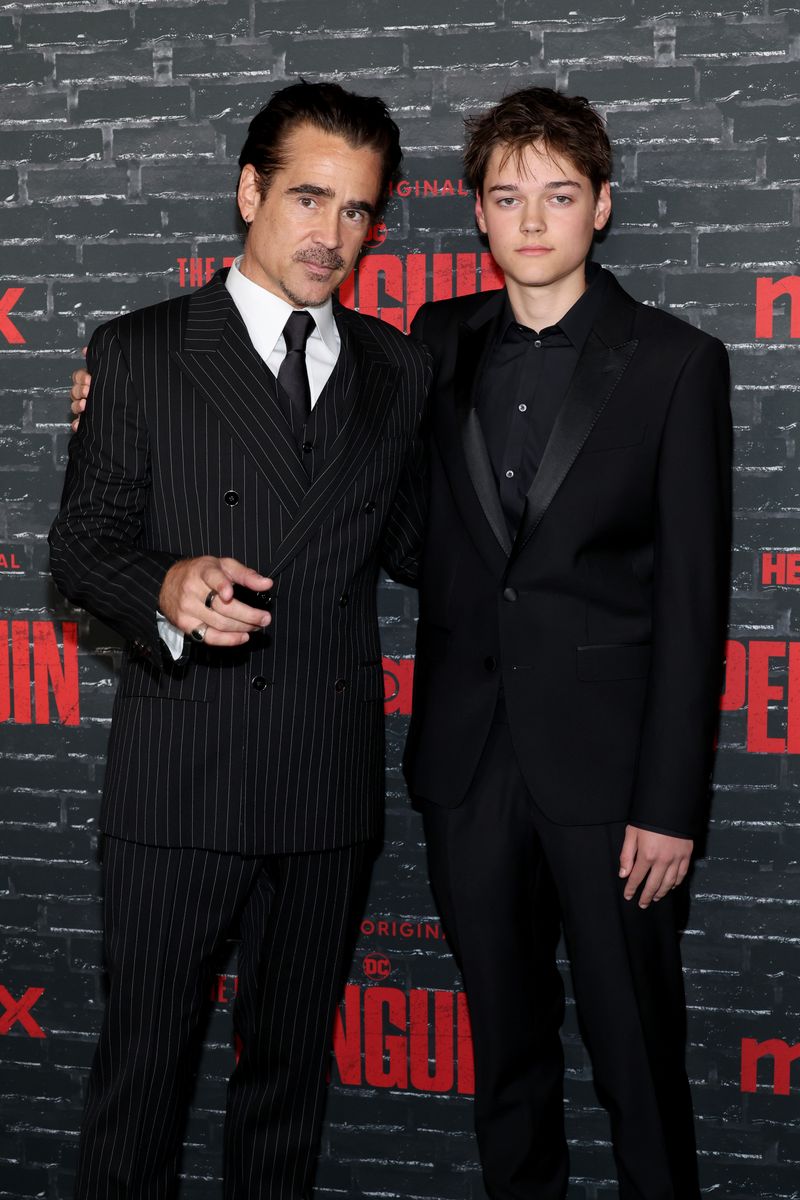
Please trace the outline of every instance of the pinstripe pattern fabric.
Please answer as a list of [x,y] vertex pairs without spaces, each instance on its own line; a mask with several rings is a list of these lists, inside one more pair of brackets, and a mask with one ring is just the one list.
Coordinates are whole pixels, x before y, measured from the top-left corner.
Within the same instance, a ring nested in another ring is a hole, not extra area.
[[[101,822],[106,833],[145,843],[258,854],[329,848],[374,836],[380,830],[383,795],[383,684],[375,596],[379,565],[406,580],[415,575],[423,508],[419,423],[430,377],[429,352],[385,324],[335,307],[343,350],[314,420],[315,446],[308,472],[276,400],[275,381],[254,350],[221,274],[196,293],[121,317],[97,330],[88,349],[93,388],[78,432],[72,440],[61,510],[51,532],[51,566],[59,589],[127,637],[129,649],[115,703]],[[191,645],[187,662],[164,661],[154,619],[163,575],[178,557],[228,554],[274,578],[273,625],[239,651]],[[403,507],[393,503],[402,478]]]
[[324,1101],[326,1064],[334,1010],[352,952],[372,858],[371,846],[365,843],[312,854],[249,858],[203,850],[149,847],[108,837],[105,844],[105,929],[109,990],[104,1025],[91,1073],[76,1183],[75,1200],[164,1200],[175,1195],[183,1125],[217,950],[237,920],[241,937],[238,993],[233,1021],[244,1045],[230,1082],[225,1133],[225,1200],[303,1200],[310,1195]]

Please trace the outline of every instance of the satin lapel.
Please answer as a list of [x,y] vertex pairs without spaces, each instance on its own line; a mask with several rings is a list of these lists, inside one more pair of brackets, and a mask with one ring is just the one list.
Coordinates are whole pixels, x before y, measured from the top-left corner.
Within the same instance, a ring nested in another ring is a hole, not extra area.
[[347,370],[354,374],[355,399],[346,420],[325,459],[320,473],[308,489],[289,529],[270,563],[270,574],[277,574],[302,548],[364,467],[369,458],[375,451],[382,430],[396,396],[397,372],[376,342],[360,323],[360,319],[337,305],[336,318],[342,341],[341,353],[345,355]]
[[639,342],[633,339],[609,348],[596,334],[592,334],[580,358],[527,497],[526,508],[513,550],[515,559],[534,533],[566,478],[597,420],[621,379]]
[[505,555],[511,552],[511,539],[488,452],[475,405],[477,389],[484,360],[491,344],[496,320],[489,320],[476,330],[465,324],[460,327],[458,355],[454,384],[456,413],[467,470],[487,522]]
[[253,347],[237,308],[218,276],[210,284],[190,297],[181,349],[171,353],[180,368],[215,411],[223,424],[269,482],[280,503],[292,514],[302,505],[308,483],[291,430],[282,413],[277,396],[277,384]]
[[451,385],[441,381],[442,394],[434,409],[438,446],[466,528],[493,573],[502,574],[511,550],[511,541],[481,426],[475,407],[478,382],[504,302],[504,292],[494,293],[470,319],[459,326],[457,350]]

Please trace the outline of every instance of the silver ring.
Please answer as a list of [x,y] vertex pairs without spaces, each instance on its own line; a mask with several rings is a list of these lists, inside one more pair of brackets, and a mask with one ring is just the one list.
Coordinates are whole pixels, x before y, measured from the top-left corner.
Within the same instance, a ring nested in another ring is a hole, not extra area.
[[204,606],[209,609],[211,609],[213,605],[213,601],[218,594],[216,590],[211,589],[208,593],[204,601]]
[[202,624],[190,632],[190,637],[197,643],[203,643],[208,626],[206,624]]

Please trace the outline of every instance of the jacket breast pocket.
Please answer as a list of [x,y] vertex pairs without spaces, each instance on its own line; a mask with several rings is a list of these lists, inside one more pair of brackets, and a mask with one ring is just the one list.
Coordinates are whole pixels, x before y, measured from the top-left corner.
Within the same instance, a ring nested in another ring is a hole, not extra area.
[[639,446],[644,440],[647,429],[646,425],[625,424],[618,424],[600,425],[590,435],[584,447],[584,453],[592,453],[600,451],[608,451]]
[[648,674],[652,647],[647,642],[638,644],[618,644],[577,646],[577,676],[579,680],[590,681],[622,680],[644,678]]

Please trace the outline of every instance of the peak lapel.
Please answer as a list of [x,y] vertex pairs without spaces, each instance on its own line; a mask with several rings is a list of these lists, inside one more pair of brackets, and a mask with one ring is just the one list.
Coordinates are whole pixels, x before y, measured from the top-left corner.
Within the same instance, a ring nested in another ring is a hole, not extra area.
[[572,467],[596,422],[620,381],[638,345],[638,340],[629,337],[631,331],[634,303],[611,276],[607,301],[581,355],[532,484],[527,494],[526,508],[513,550],[515,559],[535,532]]
[[325,460],[321,471],[307,491],[286,536],[278,548],[269,568],[271,574],[277,574],[303,547],[362,469],[374,451],[396,394],[396,371],[370,332],[364,329],[360,318],[337,304],[335,310],[337,324],[341,337],[341,353],[346,355],[346,367],[356,396],[349,413]]
[[307,486],[307,479],[290,429],[282,413],[278,399],[276,382],[253,347],[236,306],[218,274],[209,285],[189,297],[181,350],[172,350],[172,356],[261,473],[267,476],[280,503],[292,514],[300,508]]

